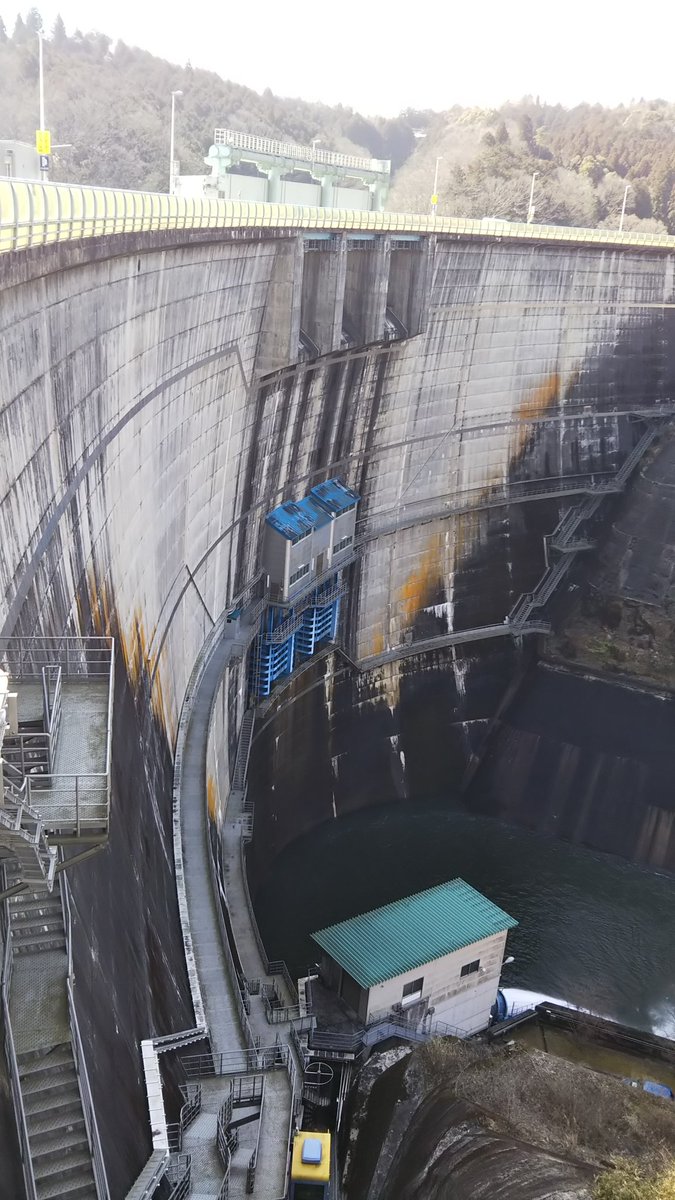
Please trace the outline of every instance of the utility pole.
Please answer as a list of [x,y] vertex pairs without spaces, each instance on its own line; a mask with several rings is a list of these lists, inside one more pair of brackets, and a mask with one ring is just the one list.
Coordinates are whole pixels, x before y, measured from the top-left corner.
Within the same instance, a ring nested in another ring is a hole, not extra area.
[[175,100],[177,96],[183,96],[182,90],[176,90],[171,92],[171,115],[170,138],[170,159],[169,182],[169,194],[173,195],[175,192],[175,165],[174,161],[175,145]]
[[316,171],[316,146],[322,144],[322,139],[317,137],[312,139],[311,140],[311,178],[314,179]]
[[442,156],[437,156],[435,164],[433,191],[431,198],[431,215],[435,218],[438,202],[438,188],[439,166],[441,160],[442,162]]
[[528,208],[527,219],[527,223],[529,224],[533,222],[535,210],[533,202],[534,198],[534,193],[535,181],[539,173],[535,171],[532,175]]
[[619,225],[619,231],[623,231],[623,226],[625,215],[626,206],[628,193],[632,185],[628,184],[625,187],[623,198],[621,213]]
[[43,65],[43,40],[41,30],[38,34],[39,48],[39,129],[36,134],[36,149],[40,157],[40,177],[43,182],[49,181],[49,158],[51,150],[50,139],[50,133],[45,128],[44,84]]

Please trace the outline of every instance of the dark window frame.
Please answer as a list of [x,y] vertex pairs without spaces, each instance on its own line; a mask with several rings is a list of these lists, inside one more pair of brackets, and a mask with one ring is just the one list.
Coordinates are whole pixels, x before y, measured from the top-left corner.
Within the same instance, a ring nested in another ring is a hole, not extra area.
[[460,972],[460,978],[464,978],[479,972],[480,966],[480,958],[462,966]]
[[310,573],[311,568],[311,564],[307,563],[306,564],[302,564],[289,576],[289,588],[293,586],[303,578]]
[[406,1003],[410,1004],[421,998],[423,993],[424,977],[410,981],[403,986],[401,1003],[405,1005]]

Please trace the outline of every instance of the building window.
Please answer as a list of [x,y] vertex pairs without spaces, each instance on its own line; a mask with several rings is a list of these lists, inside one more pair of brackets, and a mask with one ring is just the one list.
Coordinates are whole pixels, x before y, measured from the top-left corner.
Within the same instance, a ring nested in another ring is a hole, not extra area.
[[479,971],[480,964],[480,960],[475,960],[462,966],[460,973],[461,978],[466,977]]
[[402,993],[402,1003],[404,1006],[412,1003],[420,999],[422,995],[423,985],[423,978],[419,978],[404,985]]
[[333,553],[335,554],[339,553],[346,548],[352,544],[353,540],[353,535],[349,535],[344,537],[338,542],[337,542],[333,548]]
[[290,577],[289,582],[289,587],[293,586],[295,583],[309,573],[310,569],[310,564],[304,564],[299,567],[296,570]]

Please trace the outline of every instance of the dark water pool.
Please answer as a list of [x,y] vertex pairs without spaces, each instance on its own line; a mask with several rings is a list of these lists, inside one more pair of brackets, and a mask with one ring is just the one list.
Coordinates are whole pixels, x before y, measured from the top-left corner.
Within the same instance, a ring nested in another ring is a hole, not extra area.
[[323,825],[288,848],[275,863],[272,872],[255,897],[257,917],[270,958],[285,957],[293,974],[303,973],[316,956],[311,931],[456,876],[462,877],[521,922],[509,937],[509,951],[517,961],[504,971],[503,984],[531,989],[562,998],[633,1025],[675,1037],[675,878],[481,817],[440,807],[401,804],[369,810]]

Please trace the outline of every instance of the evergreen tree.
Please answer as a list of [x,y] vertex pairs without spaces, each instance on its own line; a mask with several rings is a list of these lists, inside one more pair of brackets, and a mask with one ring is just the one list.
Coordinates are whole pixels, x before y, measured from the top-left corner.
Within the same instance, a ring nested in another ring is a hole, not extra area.
[[43,23],[42,18],[37,8],[33,7],[29,11],[26,17],[25,26],[27,33],[30,37],[35,36],[43,30]]
[[67,34],[64,22],[60,14],[57,14],[52,33],[52,40],[56,46],[63,46],[67,41]]
[[26,42],[27,36],[26,26],[23,19],[20,14],[17,14],[16,20],[12,36],[12,40],[14,43],[21,44]]
[[8,37],[5,24],[1,16],[0,17],[0,44],[8,42]]
[[532,150],[534,143],[534,127],[530,116],[526,112],[520,116],[519,125],[521,136],[527,147]]

